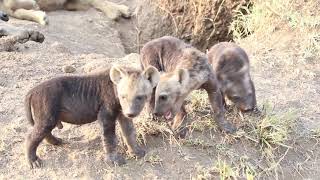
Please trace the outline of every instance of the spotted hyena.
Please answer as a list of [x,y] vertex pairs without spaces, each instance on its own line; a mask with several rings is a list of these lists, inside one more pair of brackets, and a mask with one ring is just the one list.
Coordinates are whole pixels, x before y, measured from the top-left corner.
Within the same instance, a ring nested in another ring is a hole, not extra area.
[[[206,55],[195,48],[174,37],[167,36],[150,41],[141,49],[141,64],[144,69],[150,65],[151,65],[163,72],[160,77],[160,80],[156,88],[153,93],[154,98],[152,98],[149,104],[149,111],[153,111],[154,116],[164,116],[165,119],[169,120],[173,119],[172,128],[180,130],[179,129],[183,128],[184,121],[183,120],[186,114],[184,103],[187,96],[194,90],[199,89],[203,89],[207,92],[211,106],[215,114],[214,118],[221,130],[230,133],[235,131],[235,127],[224,118],[225,111],[219,86],[212,67],[209,63]],[[185,136],[185,128],[180,135]]]
[[32,168],[41,166],[41,161],[36,154],[37,147],[44,138],[49,143],[55,145],[60,145],[62,140],[52,135],[51,131],[56,127],[61,126],[61,122],[65,122],[73,124],[84,124],[93,122],[97,120],[100,122],[102,128],[104,147],[106,151],[107,158],[107,162],[115,163],[120,165],[125,163],[125,159],[116,151],[116,137],[115,130],[116,120],[118,120],[123,136],[128,148],[129,152],[138,157],[144,157],[145,151],[136,144],[134,125],[133,127],[133,118],[139,115],[143,108],[145,103],[151,98],[152,90],[159,81],[159,73],[157,69],[151,66],[142,71],[127,67],[113,66],[113,67],[91,74],[75,76],[64,76],[52,79],[44,82],[35,87],[28,92],[25,99],[25,105],[27,118],[33,126],[33,130],[28,136],[26,140],[26,151],[27,160]]
[[217,44],[210,48],[208,52],[208,57],[209,61],[212,65],[216,73],[218,81],[219,81],[223,96],[227,98],[233,102],[240,110],[245,112],[254,110],[256,107],[256,99],[254,83],[251,79],[250,72],[250,67],[248,55],[246,53],[243,49],[234,43],[222,42]]
[[103,12],[111,19],[115,20],[122,16],[127,18],[131,16],[128,7],[124,5],[120,5],[109,1],[103,0],[0,0],[0,9],[9,15],[18,19],[33,21],[45,26],[49,22],[45,11],[49,11],[61,9],[70,10],[85,10],[93,7]]

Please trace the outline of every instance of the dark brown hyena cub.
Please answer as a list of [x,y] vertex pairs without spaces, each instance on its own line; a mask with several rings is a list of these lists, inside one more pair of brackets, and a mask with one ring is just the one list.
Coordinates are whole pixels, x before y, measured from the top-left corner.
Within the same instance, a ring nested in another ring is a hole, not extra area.
[[223,95],[229,99],[242,111],[253,111],[256,107],[256,101],[255,88],[250,75],[250,68],[249,59],[245,51],[237,45],[233,43],[225,42],[221,42],[210,48],[208,52],[208,57],[209,61],[212,65],[215,70]]
[[[176,131],[184,123],[183,119],[186,114],[184,103],[185,99],[193,90],[200,89],[206,90],[212,108],[215,114],[214,118],[221,130],[230,133],[235,131],[234,126],[229,122],[225,120],[224,115],[225,110],[223,105],[222,98],[218,83],[212,68],[208,62],[206,54],[203,53],[191,46],[176,38],[167,36],[161,38],[155,39],[145,44],[141,51],[141,65],[145,68],[151,65],[164,72],[160,77],[160,79],[153,96],[150,102],[149,109],[153,111],[154,115],[163,117],[168,120],[173,120],[172,127]],[[180,136],[184,136],[185,129]]]
[[145,151],[136,144],[135,133],[132,118],[137,117],[142,110],[146,101],[150,99],[153,89],[159,81],[159,73],[157,69],[151,66],[142,71],[126,67],[115,66],[109,69],[99,72],[81,76],[66,76],[55,78],[40,84],[29,91],[25,99],[25,105],[27,118],[34,127],[32,131],[26,140],[27,159],[31,167],[37,167],[41,166],[41,160],[37,157],[36,152],[38,146],[44,138],[50,143],[56,145],[61,144],[61,139],[54,137],[51,132],[54,128],[63,122],[74,124],[83,124],[93,122],[97,120],[101,123],[103,135],[104,146],[107,156],[107,161],[118,164],[125,164],[124,158],[116,152],[116,140],[115,129],[116,119],[119,123],[129,152],[138,157],[144,157]]

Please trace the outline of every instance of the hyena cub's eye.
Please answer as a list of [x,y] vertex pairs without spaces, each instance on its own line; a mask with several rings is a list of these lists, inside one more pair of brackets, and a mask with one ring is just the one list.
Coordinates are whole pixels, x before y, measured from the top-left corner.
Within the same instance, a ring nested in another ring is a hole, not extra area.
[[240,96],[234,95],[233,97],[232,95],[232,99],[236,101],[238,101],[242,98]]
[[136,96],[136,100],[141,101],[145,99],[145,95],[138,95],[140,96]]
[[120,95],[121,100],[122,99],[126,99],[126,95]]
[[159,98],[161,101],[166,101],[168,98],[168,96],[166,95],[160,95]]

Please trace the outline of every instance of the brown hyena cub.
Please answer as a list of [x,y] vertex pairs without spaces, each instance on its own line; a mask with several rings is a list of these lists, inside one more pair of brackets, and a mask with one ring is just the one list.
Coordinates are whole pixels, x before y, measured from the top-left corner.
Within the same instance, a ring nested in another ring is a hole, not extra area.
[[229,99],[242,111],[251,111],[256,109],[256,101],[255,88],[250,75],[250,70],[249,59],[245,51],[237,45],[233,43],[225,42],[221,42],[210,48],[208,52],[208,57],[209,61],[212,65],[216,73],[223,95]]
[[25,99],[25,105],[27,118],[34,127],[31,133],[26,140],[27,159],[31,167],[37,167],[41,166],[41,161],[36,154],[37,147],[44,138],[50,143],[56,145],[61,144],[61,139],[54,137],[51,132],[54,128],[63,122],[74,124],[81,124],[90,123],[98,120],[102,127],[104,148],[105,148],[108,162],[119,164],[125,164],[124,158],[116,152],[116,139],[115,130],[116,120],[118,120],[129,152],[138,157],[144,157],[145,151],[136,144],[135,133],[132,118],[137,117],[142,110],[146,101],[151,98],[152,90],[159,81],[159,73],[157,69],[151,66],[142,71],[126,67],[113,66],[115,67],[92,74],[80,76],[66,76],[55,78],[40,84],[28,92]]
[[153,111],[155,116],[164,116],[165,119],[170,120],[174,119],[172,124],[172,128],[179,131],[184,130],[177,133],[184,138],[186,130],[182,124],[185,123],[183,120],[186,113],[184,105],[184,100],[193,90],[200,89],[205,89],[208,94],[211,106],[215,114],[214,118],[220,129],[228,133],[234,132],[235,130],[234,126],[225,120],[224,115],[225,110],[223,105],[221,93],[215,75],[212,68],[208,62],[206,54],[203,53],[189,45],[178,39],[170,36],[166,36],[149,42],[141,49],[141,65],[145,68],[151,65],[164,72],[164,73],[160,75],[160,80],[153,95],[155,98],[152,97],[150,103],[149,111]]

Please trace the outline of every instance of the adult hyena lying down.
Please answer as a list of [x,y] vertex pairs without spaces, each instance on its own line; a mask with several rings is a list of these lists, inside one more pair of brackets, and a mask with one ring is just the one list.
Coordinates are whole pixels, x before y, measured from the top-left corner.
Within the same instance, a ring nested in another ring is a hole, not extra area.
[[222,42],[217,44],[210,48],[208,52],[208,57],[209,61],[212,65],[216,73],[222,92],[225,97],[229,99],[242,111],[250,111],[256,109],[256,101],[255,88],[250,75],[250,68],[249,59],[246,53],[242,48],[237,45],[233,43],[226,42]]
[[84,10],[88,9],[92,7],[101,11],[106,14],[108,18],[115,20],[122,16],[127,18],[131,16],[128,7],[124,5],[115,4],[115,3],[104,0],[0,0],[0,10],[5,12],[11,16],[19,19],[33,21],[38,23],[44,25],[48,24],[47,14],[43,11],[49,11],[61,9],[70,10]]
[[101,123],[103,134],[103,141],[107,156],[107,161],[118,164],[125,164],[124,158],[116,152],[116,139],[115,130],[116,120],[118,120],[129,152],[138,157],[143,157],[145,153],[136,143],[135,134],[132,118],[137,117],[142,110],[146,101],[150,99],[153,89],[156,85],[159,79],[159,73],[157,69],[151,66],[142,71],[124,67],[114,67],[97,73],[80,76],[67,76],[55,78],[42,83],[29,91],[25,99],[25,105],[27,118],[34,127],[31,133],[26,140],[27,160],[32,168],[41,166],[41,161],[36,154],[37,147],[44,138],[50,143],[56,145],[61,144],[61,139],[57,138],[52,135],[51,131],[62,122],[77,124],[81,124],[90,123],[97,120]]
[[[141,62],[143,69],[151,65],[164,72],[160,77],[160,80],[155,91],[155,97],[152,97],[149,109],[153,110],[154,115],[159,116],[164,116],[166,120],[170,120],[174,117],[172,128],[175,130],[183,128],[183,120],[186,113],[185,108],[183,104],[185,99],[193,90],[200,89],[205,89],[208,94],[211,106],[215,114],[214,118],[220,129],[229,133],[236,131],[232,124],[226,121],[224,117],[224,107],[222,102],[222,98],[216,78],[212,68],[208,62],[206,55],[198,50],[178,39],[170,36],[166,36],[161,38],[150,41],[141,49]],[[185,130],[179,135],[184,136]]]
[[17,43],[24,43],[28,41],[33,41],[41,43],[43,42],[45,38],[43,34],[37,31],[32,30],[28,30],[15,27],[6,23],[2,22],[1,21],[6,21],[10,20],[6,13],[0,11],[0,23],[1,23],[0,30],[0,52],[3,51],[9,51],[14,50],[14,45]]

